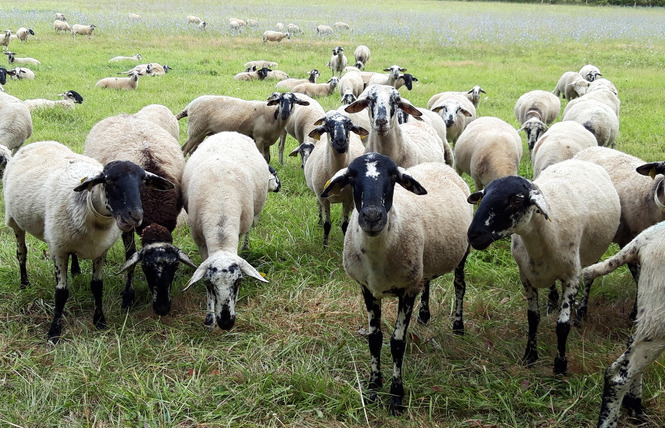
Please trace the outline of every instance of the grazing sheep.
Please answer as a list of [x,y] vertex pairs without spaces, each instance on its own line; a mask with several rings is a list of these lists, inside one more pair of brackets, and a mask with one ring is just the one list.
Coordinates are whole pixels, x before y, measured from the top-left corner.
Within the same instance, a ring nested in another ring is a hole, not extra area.
[[585,283],[593,281],[596,277],[608,274],[624,264],[639,264],[641,268],[638,289],[637,305],[639,309],[635,330],[628,342],[626,351],[612,364],[605,370],[602,402],[597,426],[604,428],[616,428],[621,406],[626,409],[631,418],[646,422],[647,418],[642,405],[642,376],[645,369],[657,359],[665,347],[665,324],[663,318],[665,307],[663,284],[665,258],[665,223],[658,223],[644,230],[612,257],[582,270],[582,277]]
[[69,24],[65,21],[56,19],[53,24],[54,30],[58,33],[62,31],[63,32],[71,32],[71,28]]
[[592,82],[597,78],[602,76],[599,69],[595,66],[591,64],[587,64],[580,69],[579,74],[588,81]]
[[587,129],[594,134],[599,146],[603,146],[614,147],[617,135],[619,131],[619,120],[613,108],[604,103],[593,98],[586,98],[586,95],[567,105],[561,120],[574,120],[581,124]]
[[247,26],[252,27],[257,27],[259,26],[259,22],[256,20],[252,19],[248,19],[247,22]]
[[255,100],[249,101],[232,97],[207,95],[198,97],[188,104],[183,111],[175,116],[178,120],[189,115],[188,130],[188,138],[182,149],[185,155],[192,153],[203,140],[207,136],[224,131],[236,131],[252,137],[255,141],[258,148],[268,163],[270,158],[270,147],[279,138],[292,111],[295,104],[308,105],[308,101],[302,101],[293,93],[283,93],[275,92],[268,98],[267,102]]
[[299,84],[292,88],[292,93],[301,93],[307,95],[311,97],[322,97],[331,95],[339,82],[339,78],[336,76],[334,76],[325,83],[313,83],[307,82]]
[[[195,268],[196,266],[183,251],[173,245],[172,231],[176,227],[178,215],[182,209],[181,182],[185,161],[177,139],[155,122],[130,115],[122,114],[103,119],[93,126],[86,138],[83,153],[105,165],[113,161],[130,161],[150,172],[170,181],[173,185],[172,189],[166,192],[148,188],[141,189],[141,196],[143,211],[143,222],[131,229],[122,233],[126,262],[121,271],[126,273],[126,284],[123,293],[122,309],[133,306],[135,293],[133,283],[135,266],[140,262],[152,297],[153,311],[162,316],[169,313],[171,306],[170,290],[176,270],[181,262]],[[137,252],[134,237],[135,232],[141,237],[142,249]]]
[[436,102],[431,108],[432,111],[438,113],[444,121],[446,126],[446,134],[448,142],[455,143],[468,125],[476,119],[476,110],[472,103],[466,96],[459,93],[452,92],[448,92],[439,97]]
[[511,125],[496,117],[485,116],[475,120],[468,125],[457,141],[454,147],[455,169],[460,174],[467,173],[473,180],[477,191],[481,190],[493,180],[505,176],[517,175],[522,155],[522,142],[520,136]]
[[25,27],[21,27],[17,30],[16,35],[19,41],[24,42],[26,42],[29,36],[34,36],[35,34],[33,30]]
[[563,96],[564,99],[568,101],[575,99],[585,94],[590,83],[577,72],[569,71],[563,73],[552,93],[558,97]]
[[537,178],[544,169],[551,165],[573,157],[578,153],[587,148],[597,146],[597,142],[594,135],[580,124],[574,121],[562,121],[554,124],[539,138],[534,147],[531,156],[533,167],[533,179]]
[[92,33],[96,27],[94,24],[85,25],[79,24],[74,24],[71,29],[71,33],[73,38],[78,34],[83,35],[87,35],[89,39],[90,38],[91,38]]
[[597,78],[589,84],[588,92],[592,92],[599,89],[605,89],[609,90],[618,97],[618,91],[616,87],[610,80],[603,78]]
[[264,32],[262,37],[263,43],[268,42],[266,41],[276,42],[280,42],[285,38],[290,39],[291,34],[287,32],[285,33],[280,32],[276,31],[271,31],[269,30]]
[[5,53],[8,57],[8,61],[10,64],[19,65],[39,65],[42,63],[38,60],[33,58],[27,57],[15,57],[15,53],[13,52],[5,52]]
[[55,19],[58,20],[63,21],[67,21],[64,15],[65,14],[60,13],[56,13],[55,15]]
[[190,15],[186,17],[188,24],[199,24],[202,22],[201,18],[200,18],[196,16]]
[[375,153],[368,153],[358,158],[332,178],[322,193],[323,197],[337,193],[347,185],[351,185],[356,203],[344,240],[343,265],[347,274],[360,284],[369,320],[368,338],[371,357],[369,387],[371,401],[375,400],[383,382],[380,359],[383,336],[381,329],[381,298],[396,295],[399,299],[397,320],[390,343],[393,360],[392,381],[390,391],[390,413],[399,414],[403,409],[402,363],[406,346],[407,331],[416,297],[422,291],[418,321],[425,324],[429,319],[429,284],[431,279],[454,270],[454,282],[456,298],[453,331],[463,335],[463,299],[465,291],[464,269],[469,247],[465,234],[472,218],[472,210],[465,202],[470,193],[467,185],[451,168],[440,163],[424,163],[405,170],[388,157]]
[[19,150],[7,166],[3,179],[6,225],[13,229],[17,242],[17,257],[19,262],[22,288],[29,285],[26,267],[27,249],[25,243],[26,232],[47,243],[50,256],[54,260],[56,285],[54,317],[48,333],[48,339],[55,343],[61,336],[63,310],[69,294],[67,287],[67,268],[70,254],[75,254],[78,258],[93,259],[93,276],[90,284],[95,302],[93,324],[100,329],[107,328],[102,308],[102,269],[106,253],[119,237],[121,231],[130,231],[134,227],[140,225],[143,217],[140,190],[145,186],[165,190],[173,188],[172,183],[130,162],[116,161],[103,166],[94,159],[74,153],[64,145],[53,141],[33,143]]
[[231,20],[229,23],[229,28],[232,36],[235,35],[240,34],[241,30],[241,28],[240,24],[236,21],[235,20]]
[[198,25],[198,29],[202,31],[204,31],[208,25],[206,21],[201,21]]
[[309,72],[309,78],[305,79],[300,79],[290,78],[282,80],[276,83],[275,88],[277,89],[290,91],[296,86],[301,83],[305,83],[307,82],[312,83],[316,83],[317,79],[320,75],[319,71],[316,69],[314,69]]
[[140,54],[136,54],[132,56],[118,56],[114,57],[109,60],[109,63],[115,62],[126,61],[139,61],[143,58]]
[[467,234],[472,247],[482,250],[498,239],[512,235],[512,254],[517,263],[527,302],[528,334],[527,346],[522,361],[529,367],[538,360],[537,341],[537,331],[540,318],[538,303],[538,289],[551,287],[557,280],[561,281],[563,293],[556,330],[557,340],[557,354],[554,361],[554,374],[562,374],[567,372],[566,343],[570,327],[571,313],[578,290],[581,269],[597,261],[607,249],[619,224],[621,208],[619,198],[610,178],[604,169],[592,163],[570,158],[546,168],[533,182],[518,176],[503,177],[489,183],[484,190],[471,195],[467,201],[480,204]]
[[17,98],[0,91],[0,145],[5,146],[14,153],[19,149],[32,134],[33,130],[32,118],[29,110],[26,104]]
[[362,94],[364,86],[362,78],[359,72],[346,72],[340,79],[338,86],[342,104],[351,104]]
[[317,36],[327,35],[331,35],[333,34],[333,30],[330,26],[324,25],[317,25],[316,30]]
[[338,73],[341,78],[342,72],[347,65],[347,59],[343,52],[345,51],[341,46],[338,46],[333,49],[333,52],[331,58],[328,64],[332,72],[332,76],[334,76]]
[[144,107],[133,115],[135,118],[147,120],[157,124],[168,132],[174,139],[178,140],[179,134],[179,125],[178,121],[170,110],[166,106],[159,104],[151,104]]
[[525,131],[529,150],[533,149],[536,142],[541,135],[547,131],[548,127],[557,117],[561,109],[561,103],[559,98],[550,92],[541,90],[534,90],[524,94],[518,98],[514,108],[514,113],[516,118],[521,125],[519,131]]
[[52,108],[57,106],[68,109],[74,109],[76,103],[82,104],[83,98],[78,92],[71,90],[57,95],[63,98],[61,100],[35,99],[28,99],[23,101],[30,111],[42,108]]
[[246,63],[245,63],[244,67],[247,68],[256,67],[256,69],[265,68],[275,68],[279,65],[278,64],[277,62],[262,60],[253,60],[255,61],[250,61]]
[[135,72],[132,72],[129,77],[124,78],[114,77],[110,77],[104,78],[98,81],[95,86],[101,88],[108,88],[126,90],[133,90],[137,89],[138,85],[138,80],[139,74]]
[[477,108],[480,102],[480,93],[486,93],[484,89],[477,85],[465,92],[461,91],[448,91],[442,92],[435,94],[429,99],[427,104],[427,108],[430,109],[437,103],[439,99],[443,98],[447,98],[450,94],[454,94],[461,95],[465,97],[473,104],[474,108]]
[[367,46],[363,45],[358,45],[360,46],[357,46],[354,52],[354,56],[355,60],[356,63],[360,62],[362,65],[363,70],[369,60],[370,56],[370,50]]
[[278,22],[277,24],[276,22],[275,29],[276,31],[283,32],[283,31],[285,28],[285,27],[282,22]]
[[[199,249],[202,261],[190,280],[187,287],[203,278],[207,292],[207,312],[204,324],[211,328],[215,320],[221,329],[228,330],[233,327],[236,317],[235,307],[238,291],[243,274],[262,282],[267,282],[255,268],[237,254],[240,237],[248,234],[251,226],[257,222],[266,200],[268,191],[278,191],[279,186],[264,159],[250,138],[235,132],[221,132],[212,136],[200,146],[187,162],[183,176],[183,202],[188,214],[188,221],[194,241]],[[246,238],[244,247],[248,248]]]
[[287,27],[287,31],[292,35],[302,34],[303,33],[299,26],[295,24],[291,23],[289,23]]
[[350,31],[351,29],[349,25],[349,24],[342,22],[335,22],[334,25],[335,29],[339,31],[344,30],[348,30]]
[[309,133],[317,126],[313,124],[320,118],[326,114],[318,101],[304,94],[299,94],[298,98],[309,103],[306,105],[295,104],[292,112],[287,119],[284,129],[281,134],[278,146],[279,154],[279,162],[283,165],[283,154],[287,133],[298,141],[299,146],[288,155],[296,157],[300,153],[303,167],[308,157],[318,140],[309,137]]
[[12,77],[12,78],[20,80],[35,80],[35,73],[31,70],[25,67],[16,67],[6,73]]

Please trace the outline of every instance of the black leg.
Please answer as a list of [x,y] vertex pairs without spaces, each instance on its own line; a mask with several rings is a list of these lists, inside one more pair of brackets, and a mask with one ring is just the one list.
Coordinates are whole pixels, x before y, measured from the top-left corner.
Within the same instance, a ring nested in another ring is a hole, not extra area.
[[370,367],[370,378],[368,386],[368,399],[376,402],[378,390],[383,386],[383,381],[381,371],[380,355],[382,346],[383,335],[381,329],[381,300],[375,298],[365,286],[361,285],[362,292],[368,315],[369,324],[368,335],[368,341],[371,358]]
[[567,371],[567,362],[566,351],[567,339],[570,329],[572,310],[578,290],[578,279],[576,278],[563,284],[562,295],[562,300],[556,328],[557,340],[557,354],[554,361],[554,374],[565,374]]
[[[133,305],[135,297],[135,293],[133,285],[133,279],[134,267],[131,267],[126,270],[126,283],[125,288],[122,294],[123,297],[122,308],[127,309]],[[134,231],[122,233],[122,237],[125,250],[125,261],[129,260],[136,251],[134,239]]]
[[463,309],[463,304],[466,287],[465,278],[465,267],[466,259],[469,253],[470,247],[469,247],[466,253],[454,271],[454,284],[456,297],[455,312],[453,327],[453,331],[455,334],[462,335],[464,334]]
[[550,288],[550,290],[548,296],[548,302],[546,310],[546,312],[548,315],[554,312],[559,305],[559,295],[556,287],[556,283],[554,283]]
[[427,324],[431,317],[430,308],[430,280],[425,280],[423,290],[421,294],[421,301],[417,321],[421,324]]
[[54,317],[47,335],[47,339],[55,345],[61,337],[62,323],[62,317],[65,305],[69,295],[69,291],[67,287],[67,273],[68,255],[53,257],[56,283]]
[[537,332],[540,319],[540,315],[538,303],[538,293],[537,289],[533,288],[528,282],[524,282],[525,294],[527,301],[528,334],[526,350],[522,360],[526,366],[531,366],[538,360],[537,341]]
[[416,295],[406,295],[399,298],[398,311],[398,315],[393,334],[391,338],[391,353],[393,360],[393,376],[390,393],[391,394],[390,403],[390,413],[393,415],[400,415],[404,409],[403,402],[404,391],[402,377],[402,370],[403,360],[406,348],[408,327],[410,322]]
[[98,258],[93,260],[93,276],[90,285],[93,295],[95,303],[95,309],[93,317],[93,324],[98,329],[102,330],[107,328],[102,306],[103,288],[102,271],[105,260],[106,253]]
[[73,253],[69,256],[71,256],[71,266],[70,271],[72,276],[76,276],[80,274],[81,274],[81,269],[79,263],[78,256],[74,253]]

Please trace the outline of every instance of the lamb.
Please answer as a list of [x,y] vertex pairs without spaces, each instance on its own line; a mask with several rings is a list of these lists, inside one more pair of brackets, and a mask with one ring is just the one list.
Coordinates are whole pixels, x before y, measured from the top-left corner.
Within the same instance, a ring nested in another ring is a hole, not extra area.
[[354,201],[351,189],[347,188],[341,190],[340,194],[322,198],[321,194],[328,180],[338,171],[348,166],[352,160],[363,154],[365,149],[359,136],[366,136],[368,131],[353,124],[350,119],[333,109],[313,123],[318,126],[309,133],[309,137],[318,140],[327,133],[327,138],[314,146],[304,166],[304,172],[307,185],[317,197],[319,213],[319,224],[323,223],[324,229],[323,247],[327,248],[329,235],[331,229],[330,208],[330,203],[342,203],[343,218],[341,226],[344,235],[348,226],[349,214],[353,209]]
[[313,83],[307,82],[299,84],[292,88],[292,93],[302,93],[311,97],[319,97],[328,96],[332,94],[340,79],[336,76],[334,76],[325,83]]
[[294,93],[283,93],[275,92],[269,97],[267,102],[255,100],[250,101],[226,96],[214,96],[206,95],[198,97],[188,104],[183,111],[175,116],[178,120],[189,115],[188,130],[188,138],[182,149],[185,155],[192,153],[203,140],[207,136],[224,131],[236,131],[252,137],[263,156],[269,163],[270,155],[270,147],[279,138],[292,111],[295,104],[308,105],[307,101],[300,100]]
[[71,29],[71,33],[73,38],[78,34],[83,35],[87,35],[89,39],[90,38],[91,38],[92,33],[96,27],[94,24],[85,25],[79,24],[74,24]]
[[26,104],[17,98],[0,91],[0,144],[15,153],[25,142],[32,135],[33,129],[32,118],[29,110]]
[[24,79],[25,80],[35,80],[35,73],[31,70],[25,67],[16,67],[6,73],[12,77],[12,78],[20,80]]
[[533,177],[537,178],[544,169],[551,165],[564,160],[572,158],[578,153],[587,148],[597,146],[597,143],[594,135],[580,124],[574,121],[562,121],[551,126],[546,133],[539,138],[534,147],[531,156],[533,167]]
[[8,61],[10,64],[19,65],[39,65],[42,63],[38,60],[30,57],[15,57],[15,53],[13,52],[5,52],[5,53],[8,57]]
[[102,306],[102,269],[106,253],[119,237],[122,231],[128,231],[141,224],[143,217],[140,190],[144,186],[165,190],[173,188],[172,183],[130,162],[116,161],[104,166],[89,157],[77,154],[58,142],[47,141],[33,143],[21,149],[8,164],[3,179],[6,225],[13,229],[17,242],[17,255],[20,267],[21,287],[27,287],[29,283],[26,267],[27,249],[25,243],[26,232],[47,243],[50,255],[54,262],[56,283],[54,317],[48,332],[48,339],[55,344],[61,336],[63,311],[69,292],[67,288],[67,268],[70,254],[75,254],[78,258],[93,259],[93,276],[90,285],[95,301],[93,324],[99,329],[107,328]]
[[137,89],[138,85],[138,80],[139,74],[133,71],[128,77],[124,78],[114,77],[110,77],[104,78],[98,81],[95,86],[101,88],[108,88],[126,90],[133,90]]
[[342,71],[347,65],[347,59],[343,52],[345,50],[340,46],[338,46],[333,49],[333,52],[331,58],[328,64],[332,72],[332,76],[334,76],[338,73],[341,78]]
[[115,62],[128,61],[139,61],[143,58],[142,57],[139,53],[136,54],[132,56],[118,56],[114,57],[109,60],[109,63]]
[[290,78],[282,80],[276,83],[275,88],[277,89],[290,91],[296,86],[301,83],[305,83],[307,82],[312,83],[316,83],[317,79],[320,75],[320,72],[316,69],[314,69],[309,72],[309,77],[306,79],[300,79]]
[[334,25],[335,29],[339,31],[344,30],[348,30],[350,31],[351,29],[349,25],[349,24],[342,22],[335,22]]
[[632,418],[646,422],[647,418],[642,405],[642,376],[645,369],[657,359],[665,347],[665,326],[663,322],[665,307],[662,278],[665,274],[663,270],[665,249],[665,224],[659,223],[644,230],[613,256],[601,262],[588,267],[582,270],[582,278],[586,284],[599,276],[608,274],[624,264],[640,265],[642,270],[639,280],[637,303],[639,310],[635,331],[628,342],[626,351],[612,364],[605,370],[602,402],[597,425],[603,428],[616,428],[621,406],[625,407]]
[[340,80],[338,86],[342,104],[351,104],[362,94],[364,85],[361,76],[359,72],[348,72],[343,75]]
[[244,67],[247,68],[256,67],[257,69],[264,68],[274,68],[278,66],[277,62],[262,60],[253,60],[255,61],[250,61],[246,63],[245,63]]
[[234,326],[236,317],[235,307],[240,283],[244,275],[266,283],[260,273],[237,253],[241,235],[246,237],[252,225],[257,221],[266,201],[268,191],[277,191],[279,187],[266,162],[250,138],[235,132],[221,132],[212,136],[199,147],[186,164],[183,176],[183,202],[187,211],[192,236],[200,252],[202,261],[188,283],[188,287],[203,278],[207,291],[207,312],[204,324],[211,328],[215,321],[222,330],[229,330]]
[[579,74],[589,82],[593,82],[594,80],[602,75],[597,67],[591,64],[587,64],[580,69]]
[[465,97],[473,104],[474,108],[477,108],[480,102],[480,93],[487,93],[484,89],[477,85],[465,92],[449,91],[441,92],[433,95],[428,101],[427,106],[428,109],[432,109],[432,108],[442,97],[447,98],[450,94],[454,94],[461,95]]
[[370,56],[370,50],[367,46],[363,45],[358,45],[360,46],[357,46],[354,52],[354,56],[356,64],[357,63],[361,63],[363,66],[358,68],[364,68],[369,60]]
[[287,33],[283,33],[278,31],[271,31],[269,30],[264,32],[262,38],[264,44],[268,41],[275,42],[280,42],[285,38],[290,39],[290,33],[286,32]]
[[186,17],[188,24],[200,24],[202,21],[200,17],[190,15]]
[[540,318],[538,303],[538,288],[548,288],[557,280],[561,281],[563,293],[556,330],[557,338],[557,354],[554,361],[554,374],[564,374],[567,370],[566,343],[570,328],[571,312],[578,290],[581,269],[597,261],[607,249],[619,224],[621,209],[619,197],[609,176],[604,169],[592,163],[570,158],[546,168],[533,182],[518,176],[503,177],[490,182],[484,190],[472,194],[467,200],[471,203],[480,203],[468,232],[469,241],[472,247],[482,251],[494,241],[512,235],[512,254],[517,263],[527,302],[528,334],[527,346],[522,361],[527,367],[532,365],[538,360],[537,343],[537,331]]
[[496,117],[485,116],[472,121],[459,138],[454,147],[455,168],[458,174],[467,173],[473,180],[477,191],[481,190],[493,180],[501,177],[517,175],[522,155],[522,141],[517,132],[511,125]]
[[463,299],[465,291],[464,268],[469,249],[465,232],[472,221],[472,209],[464,203],[470,192],[467,185],[450,167],[436,162],[421,164],[405,170],[388,157],[375,153],[368,153],[353,161],[348,167],[337,172],[323,191],[322,197],[338,192],[347,185],[351,185],[356,203],[344,240],[343,265],[347,274],[360,284],[369,319],[368,339],[371,358],[371,370],[368,388],[370,392],[369,399],[374,402],[383,383],[381,371],[380,358],[383,336],[381,329],[381,298],[389,296],[399,296],[397,322],[390,342],[393,359],[393,374],[390,392],[390,413],[399,414],[403,409],[402,363],[406,346],[407,331],[416,296],[422,290],[421,304],[418,317],[418,322],[425,323],[430,319],[429,302],[429,286],[431,279],[454,270],[454,282],[456,298],[453,331],[458,334],[464,334]]
[[177,141],[179,137],[179,124],[172,112],[164,105],[156,104],[152,104],[144,106],[144,107],[132,116],[136,117],[134,118],[148,120],[158,125],[164,129]]
[[585,94],[590,83],[577,72],[569,71],[563,73],[552,93],[558,97],[563,96],[564,100],[570,101],[579,97]]
[[466,96],[459,93],[449,92],[439,97],[436,102],[430,109],[439,114],[445,122],[447,140],[454,144],[462,134],[464,130],[470,123],[476,119],[476,110],[472,103]]
[[611,107],[604,103],[592,98],[584,99],[586,95],[577,100],[574,105],[567,105],[561,120],[572,120],[576,121],[593,133],[599,146],[605,146],[614,147],[619,128],[619,120],[615,112]]
[[0,34],[0,44],[3,48],[3,50],[7,50],[9,44],[11,40],[11,34],[12,36],[11,30],[6,30],[4,34]]
[[21,27],[17,30],[16,35],[20,42],[26,42],[29,36],[34,36],[35,34],[33,30],[25,27]]
[[[126,262],[121,271],[126,273],[126,284],[123,293],[122,309],[133,306],[135,294],[133,282],[135,265],[141,263],[152,298],[153,311],[160,316],[168,314],[171,307],[170,289],[179,263],[183,263],[193,268],[197,267],[183,251],[173,245],[172,232],[176,226],[178,215],[182,209],[181,182],[185,161],[177,139],[155,122],[129,115],[123,114],[105,118],[93,126],[86,138],[83,153],[105,165],[113,161],[130,161],[141,167],[147,172],[155,174],[174,184],[171,190],[165,192],[147,188],[140,190],[143,210],[143,221],[132,229],[123,231],[122,236],[125,249],[125,258]],[[135,232],[141,237],[142,249],[137,252],[134,237]]]
[[317,141],[308,135],[317,125],[313,125],[319,118],[325,115],[325,112],[319,103],[314,99],[301,93],[297,96],[300,100],[308,102],[308,105],[295,105],[291,114],[288,118],[278,144],[279,156],[279,163],[283,165],[283,154],[287,133],[298,141],[299,146],[288,155],[293,156],[301,155],[303,168],[306,162],[308,157]]
[[42,108],[52,108],[58,106],[67,109],[74,109],[76,103],[81,104],[83,101],[83,97],[75,91],[71,90],[57,95],[63,98],[57,101],[45,99],[29,99],[23,101],[27,106],[30,111]]
[[65,21],[56,19],[53,24],[54,30],[58,33],[62,31],[65,32],[71,32],[71,28],[69,24]]
[[317,25],[316,30],[317,36],[330,35],[334,34],[333,33],[333,29],[329,26],[325,25]]
[[533,149],[536,142],[541,135],[547,131],[548,127],[557,117],[561,109],[561,103],[559,98],[550,92],[541,90],[534,90],[524,94],[518,98],[514,110],[514,114],[521,126],[518,131],[525,131],[527,138],[527,143],[529,150]]

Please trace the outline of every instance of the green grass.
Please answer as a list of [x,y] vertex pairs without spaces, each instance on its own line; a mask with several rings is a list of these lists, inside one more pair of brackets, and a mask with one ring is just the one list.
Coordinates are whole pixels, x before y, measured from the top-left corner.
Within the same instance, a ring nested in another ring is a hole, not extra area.
[[[93,298],[89,290],[90,261],[81,263],[84,274],[71,280],[62,340],[55,348],[44,340],[53,310],[53,269],[44,243],[29,238],[28,270],[33,286],[20,291],[13,233],[3,226],[0,235],[0,426],[44,427],[175,426],[328,426],[559,427],[593,426],[600,408],[603,369],[622,353],[631,328],[628,318],[635,290],[626,269],[597,281],[591,300],[589,322],[569,335],[569,376],[557,378],[551,374],[556,347],[555,316],[542,316],[539,338],[540,361],[530,370],[518,364],[526,343],[526,312],[517,270],[506,241],[498,242],[485,252],[472,252],[467,263],[466,336],[453,336],[450,316],[455,295],[450,274],[433,282],[432,319],[427,327],[412,323],[404,366],[407,411],[400,417],[391,417],[383,406],[362,404],[358,381],[363,388],[369,374],[369,351],[358,331],[367,321],[358,286],[342,271],[341,207],[334,207],[330,247],[324,251],[314,198],[305,184],[299,160],[287,157],[284,165],[277,165],[275,147],[272,156],[283,184],[282,193],[270,194],[260,222],[251,234],[250,251],[240,254],[269,278],[269,285],[247,280],[241,285],[235,328],[228,332],[204,330],[205,291],[198,285],[182,293],[193,269],[180,268],[174,283],[172,313],[160,318],[153,314],[144,276],[137,274],[137,304],[127,313],[121,310],[122,266],[124,255],[120,244],[111,249],[105,269],[104,306],[109,329],[101,332],[92,327]],[[298,78],[316,66],[327,79],[326,63],[334,46],[343,45],[349,57],[361,42],[373,50],[368,69],[376,71],[397,63],[419,78],[412,91],[401,93],[415,104],[423,107],[432,94],[445,90],[467,90],[478,83],[488,92],[477,113],[499,117],[517,127],[512,108],[519,95],[533,89],[552,90],[561,74],[592,62],[617,86],[622,100],[620,133],[616,148],[650,161],[665,158],[662,89],[665,78],[665,12],[661,9],[602,8],[425,1],[405,2],[259,2],[254,0],[233,6],[211,1],[33,1],[17,3],[0,11],[0,29],[28,26],[38,34],[26,43],[11,42],[11,50],[40,60],[35,81],[9,81],[5,90],[21,99],[54,96],[70,88],[82,94],[86,101],[73,111],[42,111],[33,113],[34,135],[27,141],[58,140],[81,153],[87,132],[98,120],[120,113],[134,113],[148,103],[162,103],[176,113],[200,94],[225,94],[247,99],[267,99],[275,82],[239,82],[232,79],[247,60],[277,60],[279,68]],[[141,79],[137,92],[116,92],[94,88],[96,80],[133,67],[129,64],[107,64],[111,56],[136,54],[174,68],[167,76]],[[662,398],[664,371],[662,358],[645,374],[644,399],[654,427],[665,425],[665,402]],[[91,39],[54,34],[51,27],[55,11],[65,13],[71,23],[96,23],[97,29]],[[299,24],[306,34],[279,44],[261,44],[260,34],[278,22]],[[259,19],[261,27],[231,39],[226,23],[230,16]],[[349,22],[355,31],[320,39],[312,32],[315,24],[339,21]],[[201,260],[186,227],[175,231],[175,242],[197,262]],[[385,340],[395,319],[396,300],[384,299]],[[184,17],[197,14],[210,23],[205,33],[186,26]],[[390,375],[391,358],[387,342],[382,355],[385,377]],[[338,107],[338,95],[320,100],[325,109]],[[530,160],[525,155],[520,172],[530,178]],[[142,22],[132,23],[125,18],[130,11],[142,15]],[[187,138],[187,123],[181,122],[180,143]],[[287,151],[295,147],[295,140],[288,138]]]

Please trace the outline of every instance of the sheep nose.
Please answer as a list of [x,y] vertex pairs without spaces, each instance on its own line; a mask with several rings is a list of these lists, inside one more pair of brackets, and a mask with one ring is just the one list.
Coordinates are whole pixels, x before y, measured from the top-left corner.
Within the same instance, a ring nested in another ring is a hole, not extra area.
[[136,209],[128,211],[127,218],[128,216],[127,222],[135,226],[140,226],[142,222],[143,218],[143,210],[141,209]]
[[234,326],[236,317],[235,314],[231,314],[231,312],[227,310],[223,310],[220,315],[216,317],[217,325],[223,330],[230,330]]
[[388,122],[386,117],[379,117],[375,119],[375,124],[380,127],[385,126]]
[[377,223],[381,221],[383,217],[383,211],[375,207],[368,207],[367,209],[363,210],[362,215],[365,222],[372,225]]

